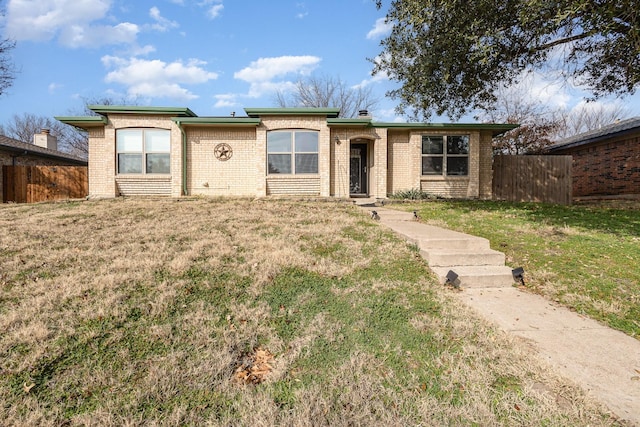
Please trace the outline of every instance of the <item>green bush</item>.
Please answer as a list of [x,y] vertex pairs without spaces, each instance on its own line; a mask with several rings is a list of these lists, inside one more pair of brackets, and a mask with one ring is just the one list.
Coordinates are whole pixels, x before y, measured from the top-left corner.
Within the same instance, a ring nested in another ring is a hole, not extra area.
[[428,193],[420,189],[416,188],[400,191],[393,193],[390,197],[391,199],[408,200],[420,200],[437,199],[438,197],[434,195]]

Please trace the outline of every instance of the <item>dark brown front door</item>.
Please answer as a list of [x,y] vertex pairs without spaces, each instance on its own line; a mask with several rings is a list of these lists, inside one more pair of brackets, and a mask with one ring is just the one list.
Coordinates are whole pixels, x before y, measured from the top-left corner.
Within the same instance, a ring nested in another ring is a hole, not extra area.
[[367,182],[368,184],[367,155],[367,144],[352,144],[350,150],[350,196],[366,196],[368,193]]

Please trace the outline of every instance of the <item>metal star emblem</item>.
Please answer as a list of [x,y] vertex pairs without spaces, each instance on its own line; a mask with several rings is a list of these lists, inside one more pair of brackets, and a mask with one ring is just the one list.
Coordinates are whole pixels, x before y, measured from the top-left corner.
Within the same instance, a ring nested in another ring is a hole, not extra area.
[[233,153],[232,147],[225,143],[219,143],[214,149],[214,153],[216,158],[221,161],[225,161],[230,159],[232,157]]

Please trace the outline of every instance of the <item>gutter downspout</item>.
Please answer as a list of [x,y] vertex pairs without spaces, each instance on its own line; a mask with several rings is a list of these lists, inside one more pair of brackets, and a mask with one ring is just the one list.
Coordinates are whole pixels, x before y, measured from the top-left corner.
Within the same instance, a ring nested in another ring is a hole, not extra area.
[[186,196],[188,195],[187,180],[187,154],[186,156],[187,142],[186,133],[179,120],[177,120],[176,123],[181,132],[182,138],[182,187],[183,195]]

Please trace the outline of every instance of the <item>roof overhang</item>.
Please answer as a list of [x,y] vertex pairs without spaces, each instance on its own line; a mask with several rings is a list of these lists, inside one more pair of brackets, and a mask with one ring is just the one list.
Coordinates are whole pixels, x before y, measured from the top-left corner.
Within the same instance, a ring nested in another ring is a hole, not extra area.
[[370,126],[372,123],[370,118],[327,118],[327,125],[330,127],[334,127],[347,126],[352,127],[363,126]]
[[173,117],[172,120],[177,123],[183,126],[196,126],[219,127],[255,127],[259,125],[261,121],[259,118],[245,117]]
[[76,165],[87,166],[88,161],[80,158],[74,157],[70,157],[66,156],[62,153],[58,154],[54,153],[50,153],[24,148],[1,144],[0,145],[0,151],[3,151],[17,153],[17,157],[26,155],[31,156],[58,160],[59,161],[63,161],[71,165]]
[[196,114],[188,108],[182,107],[158,107],[136,106],[108,105],[89,105],[88,108],[98,114],[104,115],[113,114],[128,114],[151,115],[166,115],[180,117],[196,117]]
[[574,141],[566,143],[559,143],[549,146],[546,151],[549,152],[561,152],[565,150],[569,150],[586,145],[595,144],[606,141],[610,141],[632,135],[640,133],[640,128],[632,128],[630,129],[626,129],[622,131],[614,132]]
[[56,116],[55,119],[61,122],[78,128],[85,129],[95,127],[101,127],[107,125],[107,118],[103,116]]
[[493,137],[497,136],[521,126],[518,124],[496,124],[474,123],[408,123],[386,122],[372,122],[371,125],[377,128],[400,129],[415,130],[440,130],[447,131],[451,130],[458,131],[470,130],[479,131],[491,131]]
[[272,116],[321,116],[329,118],[337,118],[341,109],[337,108],[245,108],[244,110],[249,117]]

